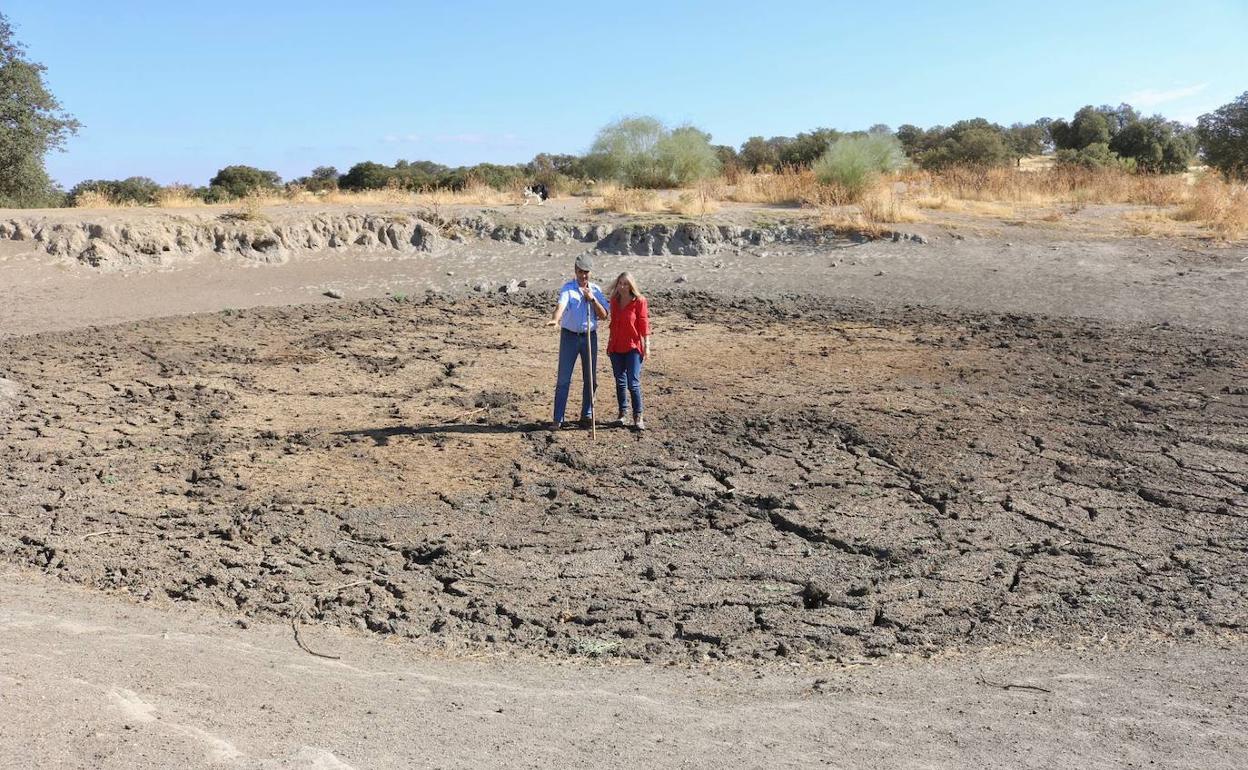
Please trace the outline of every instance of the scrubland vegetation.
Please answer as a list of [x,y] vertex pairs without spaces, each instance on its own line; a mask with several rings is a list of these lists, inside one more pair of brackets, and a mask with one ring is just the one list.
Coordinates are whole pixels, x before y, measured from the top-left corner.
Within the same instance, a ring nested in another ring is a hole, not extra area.
[[[516,202],[524,186],[542,182],[554,196],[582,195],[594,211],[706,216],[727,202],[856,209],[835,214],[865,224],[912,221],[924,210],[958,210],[999,216],[1023,205],[1117,203],[1163,207],[1169,220],[1195,222],[1226,238],[1243,238],[1248,227],[1248,93],[1199,119],[1196,127],[1140,113],[1128,104],[1082,107],[1070,118],[1047,118],[1004,126],[979,117],[924,129],[907,123],[894,131],[883,124],[850,133],[823,127],[792,136],[750,137],[738,147],[713,144],[711,135],[691,125],[669,127],[651,116],[628,117],[602,127],[584,156],[541,153],[525,164],[482,164],[453,168],[432,161],[358,162],[343,173],[331,166],[315,167],[308,175],[284,182],[276,172],[241,164],[222,168],[204,185],[162,185],[143,175],[117,180],[84,180],[63,193],[53,185],[42,165],[46,153],[59,148],[81,127],[44,87],[42,66],[29,61],[4,17],[0,15],[0,85],[5,85],[6,118],[0,131],[0,207],[75,206],[79,207],[240,205],[254,207],[279,203],[502,204]],[[1026,168],[1023,161],[1040,155],[1048,160],[1044,168]],[[1208,169],[1193,177],[1188,168],[1202,160]]]

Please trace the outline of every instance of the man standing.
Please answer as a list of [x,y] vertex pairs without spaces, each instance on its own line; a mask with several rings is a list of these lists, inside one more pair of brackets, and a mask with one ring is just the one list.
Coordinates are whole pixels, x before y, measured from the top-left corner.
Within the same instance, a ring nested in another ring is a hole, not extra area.
[[563,424],[573,371],[577,358],[581,359],[583,394],[580,423],[582,427],[591,427],[593,395],[596,388],[597,336],[598,323],[608,317],[608,302],[601,288],[589,281],[593,262],[589,255],[577,256],[574,266],[575,277],[561,287],[556,308],[548,325],[560,327],[560,343],[552,429],[560,429]]

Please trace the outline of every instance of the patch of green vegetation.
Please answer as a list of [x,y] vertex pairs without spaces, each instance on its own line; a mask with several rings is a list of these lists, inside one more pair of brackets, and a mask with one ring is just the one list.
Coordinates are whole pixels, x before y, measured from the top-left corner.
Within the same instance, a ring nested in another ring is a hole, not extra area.
[[581,639],[577,641],[576,648],[577,654],[593,657],[599,657],[619,647],[619,641],[592,639]]

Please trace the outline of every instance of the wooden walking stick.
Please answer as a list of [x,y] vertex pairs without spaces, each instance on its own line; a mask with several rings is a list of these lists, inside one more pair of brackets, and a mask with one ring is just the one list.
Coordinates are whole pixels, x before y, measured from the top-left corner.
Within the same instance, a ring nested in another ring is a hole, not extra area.
[[590,433],[591,443],[596,441],[596,415],[594,403],[596,384],[596,372],[593,359],[592,334],[590,323],[590,314],[592,310],[592,288],[590,288],[591,300],[586,303],[586,347],[587,357],[585,363],[588,374],[590,389],[589,401],[590,411]]

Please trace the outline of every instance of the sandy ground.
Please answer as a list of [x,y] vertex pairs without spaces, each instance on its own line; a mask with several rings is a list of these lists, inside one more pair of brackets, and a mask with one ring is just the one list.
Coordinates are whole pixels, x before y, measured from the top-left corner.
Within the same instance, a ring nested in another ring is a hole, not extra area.
[[986,652],[935,661],[846,668],[806,666],[760,674],[743,667],[664,668],[640,665],[557,665],[515,657],[448,661],[344,630],[306,627],[300,636],[310,648],[340,656],[336,661],[310,656],[294,646],[289,625],[261,623],[242,631],[214,615],[183,608],[154,611],[24,573],[6,573],[0,583],[0,765],[7,767],[121,768],[174,766],[339,768],[390,767],[935,767],[1086,768],[1161,767],[1238,768],[1248,754],[1244,658],[1242,646],[1153,645],[1124,654],[1093,649]]
[[[544,432],[555,339],[540,325],[548,293],[583,244],[465,244],[436,255],[385,258],[369,252],[314,253],[269,266],[213,258],[105,275],[3,242],[0,381],[0,556],[13,572],[0,611],[0,717],[21,727],[0,737],[0,763],[93,766],[232,763],[241,766],[569,765],[800,766],[1242,766],[1248,430],[1244,249],[1187,241],[1071,236],[1068,230],[949,221],[927,227],[928,245],[879,243],[832,249],[772,245],[696,257],[598,257],[605,273],[626,265],[654,287],[657,352],[646,372],[652,431]],[[486,298],[472,286],[528,280],[519,295]],[[341,656],[328,662],[294,646],[293,617],[311,648]]]
[[[1135,238],[1120,233],[1122,207],[1089,207],[1055,224],[1040,220],[1010,223],[952,213],[930,212],[931,221],[903,226],[928,238],[928,244],[880,242],[846,245],[835,249],[773,244],[697,256],[600,256],[595,273],[604,281],[622,270],[634,271],[646,291],[670,288],[696,289],[737,296],[773,296],[785,293],[859,299],[873,302],[1101,319],[1127,323],[1170,323],[1247,334],[1248,245],[1227,245],[1196,238]],[[529,282],[529,291],[547,292],[567,279],[573,257],[591,247],[581,243],[544,242],[525,244],[473,239],[436,254],[403,255],[347,248],[306,253],[280,264],[217,256],[171,261],[153,268],[105,273],[70,260],[52,259],[29,241],[0,241],[0,281],[7,304],[0,316],[0,336],[169,315],[258,306],[329,301],[321,293],[334,288],[349,298],[423,294],[427,290],[469,294],[481,282],[491,291],[513,280]],[[581,201],[569,198],[549,205],[485,210],[496,219],[528,224],[587,221]],[[795,209],[763,209],[734,205],[715,218],[744,226],[766,223],[810,222],[812,214]],[[156,218],[160,212],[121,210],[76,213],[72,210],[47,213],[49,223],[85,219],[116,227],[136,217]],[[273,212],[273,221],[280,224],[314,213],[299,206]],[[442,209],[439,216],[473,216],[481,211]],[[592,221],[620,224],[626,217],[592,217]],[[212,217],[194,209],[178,216]],[[360,212],[394,213],[392,207]]]

